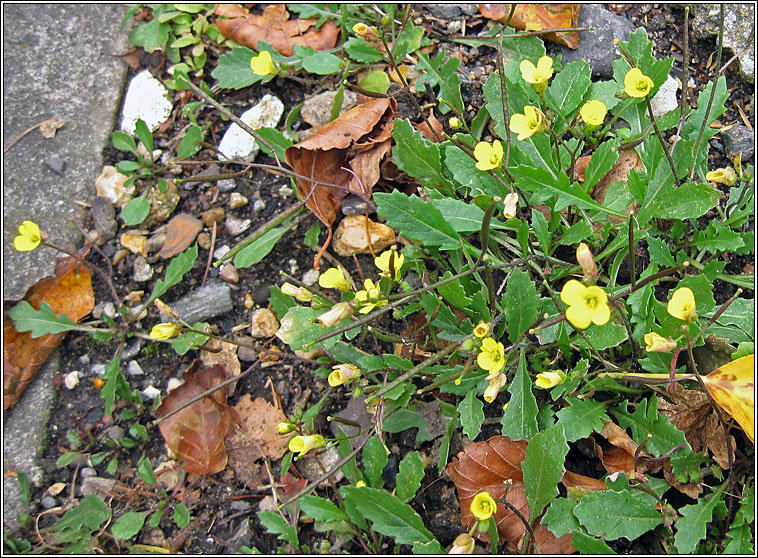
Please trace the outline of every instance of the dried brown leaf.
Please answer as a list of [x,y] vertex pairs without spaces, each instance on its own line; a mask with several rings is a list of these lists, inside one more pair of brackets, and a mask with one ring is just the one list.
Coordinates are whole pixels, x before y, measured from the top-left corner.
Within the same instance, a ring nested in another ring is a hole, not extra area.
[[[239,418],[235,409],[227,404],[226,390],[219,388],[159,423],[160,431],[169,447],[183,463],[184,469],[191,474],[215,474],[226,467],[228,457],[224,444],[224,439],[234,423],[239,423]],[[228,375],[222,366],[200,368],[202,362],[198,359],[182,374],[185,382],[166,397],[156,412],[159,417],[165,416],[194,397],[223,382]]]
[[[580,4],[517,4],[509,26],[519,30],[534,31],[550,29],[577,27]],[[479,11],[485,17],[504,24],[507,20],[511,10],[511,4],[479,4]],[[577,48],[579,44],[578,32],[555,32],[542,35],[545,39],[565,45],[573,49]]]
[[162,258],[167,259],[171,258],[182,252],[192,244],[203,227],[202,221],[189,214],[182,213],[175,216],[168,222],[166,232],[166,239],[162,248],[159,254]]
[[[432,110],[430,107],[428,119],[429,124],[425,121],[417,125],[416,127],[421,134],[427,139],[433,142],[440,141],[436,138],[442,138],[443,128],[442,124],[439,121],[434,115]],[[437,134],[437,137],[432,131],[433,129]]]
[[307,46],[319,51],[331,49],[335,46],[339,30],[332,21],[328,21],[318,29],[314,27],[318,21],[317,19],[305,19],[289,20],[289,15],[284,4],[269,5],[265,9],[263,15],[248,14],[240,4],[218,4],[216,8],[216,26],[223,36],[257,51],[259,41],[269,42],[283,56],[292,56],[294,45]]
[[[4,321],[3,326],[4,334],[3,346],[4,350],[3,370],[4,390],[4,409],[9,409],[14,406],[23,392],[52,352],[62,341],[64,334],[45,335],[38,338],[32,338],[30,332],[19,333],[6,313],[16,305],[17,301],[3,301]],[[45,277],[29,288],[22,299],[29,302],[37,311],[43,301],[50,305],[56,315],[63,313],[76,323],[91,312],[94,306],[94,296],[89,270],[74,257],[64,257],[57,260],[54,276]]]

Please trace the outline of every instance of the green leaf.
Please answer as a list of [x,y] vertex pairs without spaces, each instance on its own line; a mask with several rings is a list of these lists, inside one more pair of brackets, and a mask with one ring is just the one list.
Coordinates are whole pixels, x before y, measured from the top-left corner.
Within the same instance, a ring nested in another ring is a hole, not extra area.
[[177,158],[182,159],[193,156],[198,151],[200,147],[198,143],[204,140],[201,127],[192,125],[187,131],[180,142],[177,151]]
[[[208,336],[199,333],[191,332],[186,332],[169,341],[177,354],[182,355],[186,354],[189,350],[193,350],[204,344],[209,339]],[[197,322],[192,325],[192,329],[203,331],[208,324],[205,322]]]
[[[425,73],[416,79],[415,90],[421,92],[426,90],[425,84],[428,83],[431,87],[440,86],[438,98],[442,98],[456,108],[459,114],[465,112],[461,95],[460,82],[457,72],[460,60],[450,56],[446,62],[442,63],[446,54],[441,52],[430,61],[423,53],[418,53],[419,60],[415,68]],[[442,114],[447,114],[451,109],[447,104],[440,102],[438,108]]]
[[539,517],[544,509],[559,493],[558,485],[565,471],[564,461],[569,449],[563,427],[559,424],[536,434],[529,442],[526,453],[526,457],[522,465],[524,485],[524,492],[529,505],[530,517]]
[[420,517],[409,505],[404,503],[397,497],[392,495],[385,491],[366,487],[344,487],[345,500],[350,502],[361,515],[372,522],[374,531],[393,538],[396,544],[403,544],[412,545],[416,544],[431,545],[428,549],[436,553],[443,553],[444,551],[436,540],[432,533],[425,527]]
[[548,509],[542,521],[556,537],[561,537],[569,533],[580,529],[580,525],[573,513],[573,509],[577,504],[580,498],[572,493],[569,493],[567,497],[554,499],[550,504]]
[[[626,328],[622,325],[609,322],[602,326],[598,326],[594,325],[585,331],[585,335],[594,348],[599,351],[619,345],[628,339],[628,334]],[[583,338],[577,338],[575,342],[577,346],[588,348],[590,344]]]
[[146,514],[143,512],[127,512],[117,520],[112,527],[112,534],[117,539],[129,539],[136,535],[142,528],[144,524]]
[[344,521],[349,519],[347,515],[329,500],[312,494],[303,497],[300,501],[300,507],[303,513],[317,521]]
[[468,392],[465,397],[458,406],[458,411],[464,434],[473,442],[480,432],[482,423],[485,417],[483,410],[484,403],[477,397],[477,389],[475,385]]
[[[393,190],[390,194],[380,193],[374,194],[378,214],[387,220],[389,226],[403,231],[404,236],[421,242],[426,246],[436,246],[444,250],[452,250],[460,248],[459,236],[437,208],[422,200],[417,195],[407,196],[398,190]],[[399,129],[398,124],[404,121],[396,121],[395,130]]]
[[706,536],[706,526],[712,520],[713,512],[717,505],[723,505],[723,495],[728,483],[724,483],[713,493],[709,497],[702,496],[696,504],[684,506],[679,509],[680,516],[675,523],[676,530],[675,539],[676,547],[680,553],[689,554],[694,552],[698,543]]
[[569,403],[569,407],[565,407],[557,412],[558,423],[563,426],[566,434],[566,439],[571,442],[587,437],[593,432],[600,432],[603,427],[603,420],[610,420],[605,411],[605,403],[588,399],[579,399],[571,397],[567,397],[565,402]]
[[258,53],[246,47],[237,47],[230,52],[222,55],[219,59],[218,64],[211,74],[213,78],[219,82],[219,86],[226,89],[240,89],[246,87],[263,80],[266,76],[260,76],[254,73],[250,66],[250,59]]
[[317,250],[319,246],[319,238],[321,230],[320,226],[317,220],[308,230],[305,235],[304,239],[304,243],[313,250]]
[[383,431],[391,433],[397,433],[412,428],[418,428],[414,443],[418,445],[432,438],[428,430],[429,424],[427,419],[423,416],[414,408],[410,407],[406,408],[401,408],[383,421]]
[[738,298],[719,316],[715,323],[722,326],[735,325],[749,336],[749,340],[754,341],[754,322],[755,310],[753,300]]
[[[438,209],[444,218],[456,232],[461,233],[479,232],[481,230],[484,217],[484,211],[476,205],[458,199],[447,197],[431,200],[432,205]],[[495,220],[491,220],[490,229],[501,230],[507,227],[503,224]]]
[[[506,138],[507,136],[505,119],[503,109],[503,103],[500,77],[497,73],[493,72],[488,78],[482,89],[486,100],[486,108],[495,123],[494,130],[495,134],[501,138]],[[516,113],[523,113],[523,108],[529,101],[528,93],[524,88],[523,83],[520,79],[516,83],[509,80],[506,72],[506,85],[508,100],[508,111],[510,116]],[[517,140],[512,143],[512,148],[517,142]]]
[[131,226],[136,225],[144,221],[150,213],[151,204],[145,195],[131,199],[123,208],[120,216],[126,226]]
[[546,255],[550,255],[550,248],[552,239],[552,235],[548,221],[541,211],[533,211],[532,214],[531,225],[537,239],[538,239],[541,251]]
[[363,467],[369,486],[373,488],[381,489],[384,485],[382,474],[388,462],[388,456],[383,445],[377,436],[373,435],[367,442],[362,451],[362,459]]
[[[286,148],[290,147],[294,142],[275,128],[267,127],[257,128],[256,132],[271,145],[280,161],[284,161],[285,159],[284,155]],[[259,142],[258,143],[265,154],[273,157],[273,154],[263,143]]]
[[703,183],[688,182],[677,188],[671,185],[659,192],[655,198],[646,203],[640,211],[638,219],[640,225],[646,223],[650,218],[677,219],[697,218],[703,215],[718,203],[720,196],[719,191],[709,184]]
[[573,225],[563,233],[559,240],[559,245],[574,245],[590,237],[593,233],[592,225],[583,220]]
[[78,329],[78,325],[74,322],[63,313],[57,316],[48,303],[41,301],[39,310],[35,310],[29,302],[22,300],[17,303],[8,313],[9,317],[14,321],[17,331],[22,332],[30,331],[32,338],[37,338],[47,334],[55,334]]
[[421,184],[428,187],[441,186],[453,189],[452,185],[442,172],[442,167],[440,151],[438,145],[424,138],[422,134],[413,128],[409,121],[405,119],[396,119],[394,123],[393,136],[395,144],[392,149],[392,154],[397,167],[413,177],[418,179]]
[[502,426],[501,434],[513,438],[518,438],[529,440],[538,432],[537,419],[538,409],[534,395],[531,388],[532,383],[527,370],[524,352],[520,351],[518,369],[508,391],[511,396],[501,422]]
[[63,454],[57,459],[56,464],[59,467],[65,467],[72,463],[80,453],[76,452],[68,452]]
[[740,507],[735,516],[726,535],[727,540],[729,541],[724,549],[724,554],[753,554],[753,530],[750,525],[754,522],[754,489],[751,485],[744,490],[740,503]]
[[589,93],[586,98],[586,101],[593,100],[598,100],[604,103],[608,111],[609,111],[618,104],[619,100],[615,95],[619,91],[619,87],[616,81],[612,80],[608,81],[600,81],[592,83],[589,88]]
[[138,465],[138,471],[141,477],[145,482],[147,484],[151,486],[156,484],[156,480],[154,474],[151,462],[146,456],[142,456],[139,460]]
[[306,71],[320,75],[327,75],[339,72],[341,68],[341,59],[333,54],[323,51],[319,51],[302,59],[302,66]]
[[421,482],[425,475],[424,466],[423,461],[416,450],[405,455],[399,465],[399,470],[396,479],[396,492],[397,496],[402,502],[407,503],[413,499],[421,485]]
[[100,528],[103,524],[110,516],[111,510],[101,499],[94,495],[88,495],[81,499],[78,506],[66,512],[53,526],[53,530],[56,534],[52,540],[56,542],[74,542],[72,541],[66,541],[67,536],[78,533],[81,529],[87,529],[90,533]]
[[[101,391],[101,396],[105,401],[105,415],[111,415],[115,399],[116,393],[121,387],[123,390],[123,385],[126,381],[120,371],[120,352],[108,364],[103,377],[107,380]],[[125,386],[128,388],[128,384]]]
[[647,240],[649,254],[652,261],[662,267],[672,267],[676,265],[674,258],[671,253],[668,243],[655,237],[650,236]]
[[540,302],[535,285],[527,273],[516,267],[507,282],[505,295],[501,298],[507,323],[507,330],[509,339],[512,343],[534,323],[539,311]]
[[289,230],[289,226],[285,225],[271,229],[240,251],[234,258],[234,265],[239,269],[249,267],[258,263],[269,254],[281,237]]
[[610,171],[618,159],[618,140],[616,139],[604,142],[596,149],[592,155],[589,166],[585,173],[585,179],[583,185],[584,190],[588,191]]
[[394,56],[397,63],[399,63],[406,55],[415,51],[420,48],[424,33],[424,28],[410,24],[405,27],[397,39],[394,51]]
[[552,81],[545,93],[545,98],[549,107],[569,121],[574,112],[579,106],[590,85],[591,79],[591,73],[588,63],[582,59],[565,65],[561,71]]
[[292,546],[295,551],[299,548],[299,540],[297,530],[295,526],[287,524],[283,518],[277,513],[270,511],[261,511],[256,513],[261,523],[269,533],[278,535],[278,539],[286,541]]
[[138,119],[135,125],[135,131],[137,136],[144,146],[147,152],[151,154],[151,157],[154,149],[153,137],[150,130],[142,119]]
[[617,554],[614,550],[603,541],[602,538],[597,538],[587,534],[580,530],[573,531],[572,540],[573,546],[582,554],[591,554],[602,555]]
[[390,80],[387,74],[383,71],[376,71],[368,74],[361,80],[359,84],[361,88],[384,95],[390,87]]
[[116,164],[117,170],[123,174],[128,174],[138,170],[143,167],[138,163],[134,161],[130,161],[124,160]]
[[[458,146],[450,145],[444,148],[444,165],[452,174],[455,180],[472,196],[483,194],[504,198],[508,191],[506,187],[498,182],[494,177],[487,172],[477,169],[475,160],[465,153]],[[442,198],[446,200],[451,200],[454,198]],[[466,204],[471,207],[477,207],[470,204]]]
[[167,292],[170,288],[179,283],[187,272],[191,270],[198,256],[198,246],[195,244],[172,259],[166,269],[164,279],[159,279],[155,284],[148,303],[149,304]]
[[629,491],[606,490],[586,493],[574,509],[574,514],[580,522],[591,534],[607,540],[614,540],[624,537],[629,540],[633,540],[664,522],[662,512],[655,509],[656,501],[653,497],[645,494],[646,498],[633,497]]
[[118,131],[114,131],[112,134],[112,140],[113,146],[117,149],[121,151],[125,151],[129,152],[136,153],[137,149],[135,141],[130,135],[124,132]]
[[[290,308],[281,320],[281,326],[276,336],[289,345],[294,350],[312,350],[315,346],[310,346],[317,338],[342,325],[342,322],[328,328],[316,320],[321,315],[328,309],[316,309],[309,307],[294,306]],[[334,336],[318,344],[328,349],[339,341],[339,336]]]
[[136,27],[129,35],[129,41],[134,45],[142,48],[148,52],[154,51],[167,44],[171,27],[170,23],[164,23],[159,21],[160,15],[167,6],[161,5],[155,5],[153,12],[153,19],[149,22]]
[[351,37],[343,43],[343,47],[349,56],[354,60],[361,63],[375,63],[383,60],[383,55],[378,50],[367,43],[363,37]]

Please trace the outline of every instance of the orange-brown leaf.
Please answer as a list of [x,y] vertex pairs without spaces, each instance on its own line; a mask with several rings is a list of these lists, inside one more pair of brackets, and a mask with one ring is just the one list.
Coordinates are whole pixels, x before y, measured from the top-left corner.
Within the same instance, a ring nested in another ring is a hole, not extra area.
[[[200,475],[217,473],[226,467],[228,457],[224,444],[224,438],[229,432],[233,423],[239,423],[239,418],[235,409],[227,404],[226,389],[218,389],[162,421],[159,428],[169,448],[175,453],[187,472]],[[200,369],[201,361],[196,359],[183,375],[185,382],[166,397],[156,412],[159,417],[165,416],[194,397],[223,382],[228,375],[222,366],[216,366]]]
[[284,4],[271,5],[265,8],[263,15],[248,14],[239,4],[218,4],[216,8],[216,26],[223,36],[257,51],[260,40],[270,43],[274,49],[285,56],[291,56],[295,45],[306,46],[321,51],[335,47],[338,34],[338,29],[333,21],[328,21],[318,29],[314,27],[318,21],[317,19],[305,19],[289,20],[289,15]]
[[[6,313],[15,305],[17,301],[4,301],[3,309],[4,313],[4,365],[3,372],[4,394],[4,409],[12,408],[44,362],[63,339],[64,334],[52,334],[33,339],[30,332],[19,333]],[[50,305],[56,315],[63,313],[76,323],[89,314],[94,306],[94,297],[90,274],[86,266],[73,257],[58,258],[55,269],[55,275],[43,278],[27,290],[22,300],[28,301],[37,311],[43,301]]]
[[167,225],[165,242],[159,254],[162,258],[166,259],[171,258],[182,252],[192,244],[203,226],[201,221],[189,214],[182,213],[175,216],[171,219]]
[[754,376],[755,370],[754,355],[748,355],[735,360],[718,368],[703,378],[706,387],[716,403],[738,422],[750,440],[754,443],[754,397],[755,383]]
[[[517,30],[536,31],[548,29],[569,28],[576,27],[578,21],[580,4],[517,4],[510,22],[510,26]],[[479,4],[479,11],[485,17],[504,24],[507,20],[511,10],[511,4]],[[579,44],[578,32],[555,32],[542,35],[545,39],[565,45],[573,49],[577,48]]]

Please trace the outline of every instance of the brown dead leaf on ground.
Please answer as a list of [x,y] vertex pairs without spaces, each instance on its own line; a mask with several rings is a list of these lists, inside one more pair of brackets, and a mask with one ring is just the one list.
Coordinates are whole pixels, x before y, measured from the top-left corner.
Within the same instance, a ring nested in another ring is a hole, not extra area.
[[[4,315],[4,345],[3,375],[4,385],[4,409],[10,409],[14,406],[39,369],[62,340],[65,334],[50,334],[35,338],[31,338],[31,332],[19,333],[6,313],[16,305],[17,301],[4,301],[3,307]],[[22,299],[30,303],[34,309],[38,310],[42,301],[48,303],[56,315],[65,314],[74,322],[78,322],[92,311],[94,304],[94,295],[89,270],[74,257],[64,257],[57,260],[54,276],[45,277],[29,288]]]
[[747,355],[722,366],[702,378],[704,383],[710,394],[717,404],[738,422],[750,440],[754,443],[754,428],[755,368],[754,355]]
[[265,7],[263,15],[248,14],[240,4],[218,4],[216,8],[216,26],[223,36],[257,51],[260,40],[270,43],[276,51],[285,56],[291,56],[295,45],[310,47],[318,51],[327,50],[335,46],[339,31],[334,22],[328,21],[319,28],[315,28],[318,19],[304,19],[290,20],[284,3]]
[[[694,390],[688,390],[678,383],[673,383],[670,390],[663,390],[659,392],[669,398],[671,402],[661,398],[659,402],[659,412],[669,417],[670,422],[683,432],[694,453],[710,451],[714,459],[722,468],[727,469],[729,460],[724,430],[720,423],[718,415],[711,405],[705,393]],[[730,443],[732,450],[732,459],[734,459],[735,439],[731,437]]]
[[[577,27],[580,5],[576,4],[517,4],[510,22],[510,26],[517,30],[528,31],[536,31],[548,29],[567,28]],[[479,10],[483,17],[505,24],[511,11],[511,4],[478,4]],[[577,31],[571,32],[557,32],[544,34],[542,37],[553,42],[565,45],[575,50],[579,45],[579,37]]]
[[[331,240],[332,227],[343,199],[349,190],[365,200],[370,200],[373,187],[379,179],[382,160],[389,152],[393,127],[393,119],[397,104],[392,98],[380,98],[362,104],[341,114],[338,118],[320,128],[307,138],[285,151],[285,160],[296,173],[337,187],[314,184],[303,178],[296,178],[299,195],[306,200],[306,205],[327,227],[329,235],[314,261],[314,268],[318,270],[318,261]],[[357,177],[348,172],[344,168],[350,169]]]
[[277,430],[277,423],[287,420],[285,414],[279,409],[260,397],[253,401],[250,394],[246,394],[235,407],[241,420],[241,426],[226,438],[226,446],[229,457],[229,465],[239,479],[251,488],[255,487],[260,475],[255,462],[265,456],[274,461],[281,459],[286,452],[289,436],[279,434]]
[[[502,498],[505,493],[507,480],[513,482],[506,498],[524,517],[529,518],[528,504],[525,496],[521,463],[525,459],[528,442],[524,440],[512,440],[505,436],[495,436],[484,442],[477,442],[470,444],[447,464],[446,472],[456,485],[461,511],[461,522],[469,529],[476,520],[470,510],[470,504],[476,494],[485,490],[495,499]],[[506,541],[506,549],[510,551],[518,551],[518,546],[526,528],[520,519],[509,509],[499,502],[494,517],[496,522],[500,539]],[[539,523],[535,528],[535,541],[542,553],[555,554],[566,554],[576,552],[572,544],[572,534],[558,538]],[[605,489],[604,482],[572,473],[562,481],[567,486],[583,486],[588,489]],[[488,534],[478,533],[478,537],[485,541],[489,540]]]
[[[416,127],[421,134],[427,139],[433,142],[438,142],[438,137],[442,139],[443,126],[435,116],[431,108],[430,107],[428,119],[429,124],[425,121],[420,123]],[[433,129],[437,134],[436,138],[432,131]]]
[[163,247],[159,253],[160,257],[166,259],[172,258],[182,252],[192,244],[203,227],[202,221],[189,214],[182,213],[175,216],[168,222],[166,232],[166,238]]
[[[224,443],[224,439],[231,429],[234,423],[239,423],[239,417],[235,409],[227,404],[227,394],[225,389],[218,389],[159,423],[159,428],[168,446],[182,462],[185,470],[189,473],[201,475],[218,473],[226,467],[228,458]],[[159,417],[165,416],[194,397],[223,382],[228,376],[223,366],[200,368],[201,362],[198,358],[183,374],[184,384],[170,393],[163,401],[157,411]]]

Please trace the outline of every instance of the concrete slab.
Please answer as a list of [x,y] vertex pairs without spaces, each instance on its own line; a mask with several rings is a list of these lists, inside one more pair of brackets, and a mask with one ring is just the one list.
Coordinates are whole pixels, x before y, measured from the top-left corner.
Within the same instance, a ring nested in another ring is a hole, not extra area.
[[[65,123],[53,139],[44,139],[36,129],[25,136],[3,155],[3,283],[5,299],[20,298],[30,285],[53,271],[56,254],[48,248],[20,254],[11,246],[19,224],[28,219],[35,220],[48,234],[51,242],[63,246],[80,242],[80,236],[69,220],[82,221],[86,210],[77,201],[85,202],[94,192],[94,181],[102,169],[101,152],[115,126],[126,74],[126,65],[114,56],[129,49],[126,34],[118,31],[125,11],[120,4],[3,4],[3,147],[7,145],[26,130],[44,120],[52,118]],[[44,164],[56,156],[67,163],[62,177]]]

